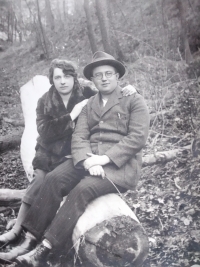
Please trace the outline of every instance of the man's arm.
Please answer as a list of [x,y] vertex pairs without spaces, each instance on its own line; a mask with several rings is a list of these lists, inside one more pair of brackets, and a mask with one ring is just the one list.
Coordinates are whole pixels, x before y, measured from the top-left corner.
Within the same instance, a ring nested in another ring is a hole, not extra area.
[[[123,96],[125,96],[123,97],[129,96],[133,94],[137,93],[137,91],[134,86],[130,85],[126,85],[128,86],[123,87],[121,91]],[[89,86],[84,86],[83,89],[83,93],[84,97],[89,98],[92,96],[94,96],[97,92],[98,94],[98,92],[97,88],[96,90],[93,89]]]
[[145,102],[142,96],[138,94],[136,94],[131,103],[130,117],[128,129],[128,133],[120,142],[116,144],[112,147],[105,153],[109,158],[112,162],[120,168],[121,167],[129,160],[134,156],[143,148],[144,148],[148,135],[149,126],[150,120],[149,113]]
[[72,155],[75,167],[79,168],[83,168],[83,165],[80,163],[83,163],[84,160],[88,158],[87,153],[92,153],[91,147],[90,144],[90,133],[88,125],[87,112],[87,107],[85,106],[79,116],[77,124],[75,130],[74,134],[72,136],[72,141],[71,145]]

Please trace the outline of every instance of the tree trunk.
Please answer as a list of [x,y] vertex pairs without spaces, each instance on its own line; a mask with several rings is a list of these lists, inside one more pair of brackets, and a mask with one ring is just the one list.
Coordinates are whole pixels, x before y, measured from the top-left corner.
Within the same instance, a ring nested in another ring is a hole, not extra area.
[[6,189],[0,189],[0,212],[4,212],[11,208],[14,209],[19,209],[19,208],[21,204],[21,200],[23,197],[25,193],[26,189],[22,190]]
[[16,127],[20,126],[24,127],[25,126],[24,121],[25,120],[21,120],[11,119],[6,117],[2,119],[4,120],[4,121]]
[[21,44],[22,41],[22,28],[21,30],[23,17],[22,5],[21,1],[23,0],[19,0],[18,6],[19,4],[20,15],[17,21],[18,23],[17,31],[19,36],[19,40]]
[[105,52],[110,53],[108,54],[113,54],[114,52],[111,44],[110,27],[108,17],[108,15],[107,0],[96,0],[96,6],[97,14],[99,22],[102,38],[102,40]]
[[55,29],[54,18],[52,11],[51,6],[50,0],[45,0],[45,6],[47,18],[48,24],[49,24],[52,31]]
[[82,214],[73,230],[72,239],[76,253],[83,264],[83,266],[103,267],[112,266],[139,266],[139,263],[142,263],[146,257],[148,252],[148,239],[136,215],[135,214],[123,199],[123,195],[120,196],[112,193],[97,198],[90,203],[83,214]]
[[[67,18],[66,5],[66,0],[63,0],[63,17],[64,25],[66,25]],[[67,2],[68,4],[68,1]],[[66,27],[65,26],[65,28],[66,28]]]
[[43,27],[41,19],[40,11],[39,2],[40,1],[36,0],[37,9],[38,19],[39,26],[41,34],[41,39],[43,44],[44,52],[45,50],[45,55],[48,60],[49,56],[48,50],[46,37]]
[[97,44],[96,45],[95,35],[93,27],[93,22],[91,13],[89,3],[91,1],[87,0],[84,0],[84,8],[86,16],[87,28],[88,32],[88,36],[92,52],[92,53],[96,53],[94,52],[98,51]]
[[181,32],[183,43],[183,47],[185,59],[187,64],[191,63],[193,59],[193,56],[192,56],[189,44],[188,35],[187,25],[186,18],[186,0],[177,0],[180,17],[181,23]]
[[174,159],[181,153],[185,150],[189,150],[191,149],[191,145],[188,145],[188,146],[177,149],[172,150],[168,151],[157,152],[153,154],[147,155],[142,158],[142,165],[144,166],[148,166],[159,163],[165,163]]
[[7,30],[8,42],[10,39],[10,13],[8,10],[7,17]]
[[2,203],[6,206],[8,206],[8,202],[14,202],[21,201],[21,200],[23,197],[25,193],[26,189],[21,190],[9,189],[0,189],[0,205],[1,203],[0,207],[2,204]]
[[149,245],[148,238],[140,224],[131,218],[127,216],[119,216],[110,220],[106,220],[99,224],[94,227],[85,234],[84,239],[81,243],[78,253],[80,261],[82,262],[83,266],[103,267],[110,266],[119,266],[117,267],[132,266],[137,267],[141,266],[145,259],[147,258]]
[[111,7],[112,1],[108,1],[108,16],[110,19],[110,23],[112,31],[111,32],[111,41],[113,45],[115,54],[114,56],[119,60],[124,61],[125,59],[125,57],[121,49],[118,39],[118,34],[115,28],[115,25],[113,17],[112,6]]

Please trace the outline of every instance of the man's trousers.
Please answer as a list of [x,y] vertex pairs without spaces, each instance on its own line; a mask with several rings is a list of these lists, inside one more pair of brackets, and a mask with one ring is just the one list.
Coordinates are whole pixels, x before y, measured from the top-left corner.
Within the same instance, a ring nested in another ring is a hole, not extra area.
[[[68,239],[71,238],[73,230],[79,218],[84,212],[88,204],[97,197],[110,193],[117,193],[115,186],[108,180],[100,177],[87,175],[84,171],[81,171],[74,168],[72,160],[68,158],[68,160],[55,169],[57,170],[48,173],[37,197],[33,203],[22,226],[34,235],[39,241],[43,236],[52,244],[53,248],[58,248],[64,246]],[[68,195],[66,200],[60,209],[59,208],[63,198],[62,197]],[[124,193],[127,189],[117,186],[118,190]],[[46,234],[44,233],[47,228]]]

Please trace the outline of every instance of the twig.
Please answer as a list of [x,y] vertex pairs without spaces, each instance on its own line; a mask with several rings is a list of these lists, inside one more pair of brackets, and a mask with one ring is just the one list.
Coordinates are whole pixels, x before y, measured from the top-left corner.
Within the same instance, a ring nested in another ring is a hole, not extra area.
[[164,227],[161,220],[159,216],[158,215],[158,219],[161,225],[161,228],[163,231]]

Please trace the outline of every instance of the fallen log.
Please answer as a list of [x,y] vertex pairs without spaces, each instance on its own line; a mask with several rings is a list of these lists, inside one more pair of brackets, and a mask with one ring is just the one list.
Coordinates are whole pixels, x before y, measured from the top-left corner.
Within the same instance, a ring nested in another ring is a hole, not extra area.
[[3,212],[3,209],[6,209],[5,210],[9,208],[18,210],[21,204],[21,200],[23,197],[25,193],[26,189],[22,190],[8,189],[0,189],[0,208],[4,208],[0,211]]
[[149,166],[155,164],[161,163],[165,163],[172,160],[176,158],[178,154],[180,154],[185,150],[191,150],[191,145],[189,145],[181,148],[168,151],[163,151],[154,153],[154,154],[147,155],[142,158],[143,166]]
[[14,132],[14,133],[3,136],[0,137],[0,154],[8,150],[16,147],[20,145],[21,141],[21,137],[23,132],[23,130],[21,130]]
[[144,230],[140,224],[129,217],[125,216],[121,216],[113,218],[109,222],[108,220],[104,221],[87,232],[84,237],[82,241],[79,249],[78,256],[83,266],[104,267],[115,266],[122,267],[127,266],[131,266],[138,267],[142,265],[144,261],[147,257],[148,253],[149,242]]
[[24,127],[24,125],[25,125],[23,120],[19,120],[11,119],[6,117],[2,119],[5,121],[5,122],[10,124],[16,127],[20,126]]
[[158,112],[152,113],[150,115],[150,124],[151,124],[157,119],[163,119],[163,117],[169,118],[172,117],[173,113],[174,115],[175,110],[173,109],[169,109],[167,110],[163,110]]
[[26,189],[21,190],[13,189],[0,189],[0,203],[5,202],[10,202],[21,201],[22,197],[23,197],[26,190]]
[[149,243],[148,238],[142,226],[134,213],[123,200],[122,198],[115,194],[109,194],[100,197],[91,202],[87,207],[86,210],[79,219],[74,229],[72,237],[73,242],[76,253],[83,266],[103,267],[114,266],[122,267],[127,266],[133,266],[138,267],[142,265],[148,254]]

